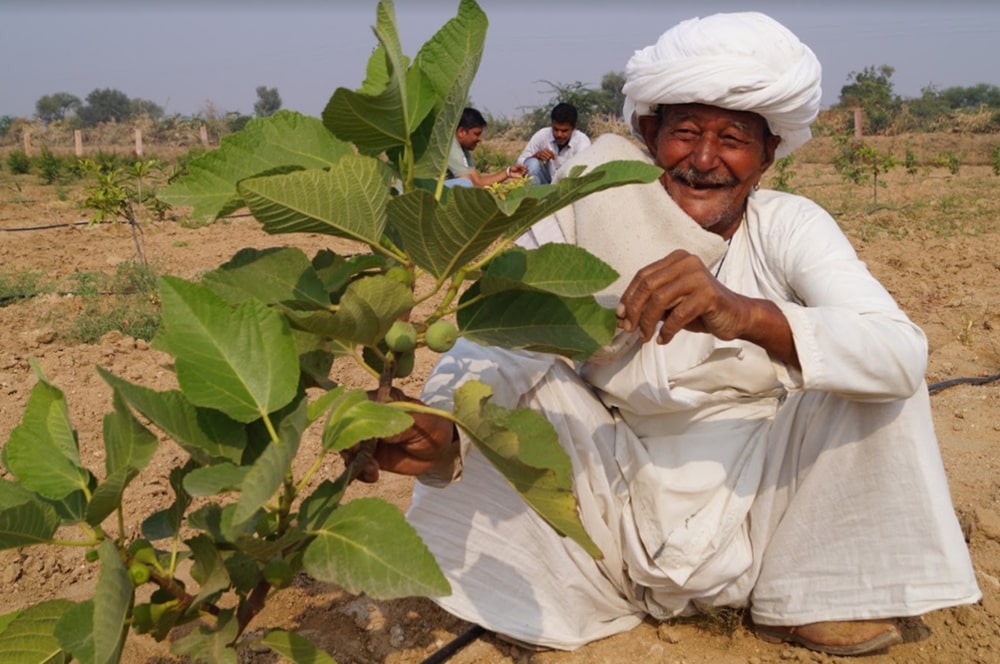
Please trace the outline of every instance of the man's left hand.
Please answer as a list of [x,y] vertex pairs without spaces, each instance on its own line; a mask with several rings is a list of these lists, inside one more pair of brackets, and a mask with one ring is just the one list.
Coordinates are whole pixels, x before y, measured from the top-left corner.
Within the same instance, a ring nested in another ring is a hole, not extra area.
[[656,332],[656,326],[663,321],[656,342],[666,344],[681,330],[709,333],[725,341],[740,337],[752,315],[752,300],[729,290],[714,277],[699,258],[683,250],[676,250],[667,256],[639,270],[623,294],[617,312],[620,327],[627,331],[638,329],[643,342],[650,341]]

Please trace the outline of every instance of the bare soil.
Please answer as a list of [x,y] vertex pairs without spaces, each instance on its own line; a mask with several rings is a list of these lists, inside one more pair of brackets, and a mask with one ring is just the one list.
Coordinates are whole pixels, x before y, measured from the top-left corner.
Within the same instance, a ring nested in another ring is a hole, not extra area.
[[[992,200],[999,180],[987,166],[964,166],[957,176],[938,168],[910,176],[898,171],[884,177],[889,186],[878,190],[880,208],[872,211],[872,186],[845,185],[829,166],[814,158],[796,163],[793,187],[825,205],[842,223],[863,259],[927,334],[931,345],[927,383],[987,376],[1000,370],[1000,205]],[[873,664],[928,662],[948,664],[1000,663],[1000,383],[960,384],[933,393],[934,417],[956,509],[965,530],[984,597],[978,605],[940,611],[905,622],[906,643],[864,660]],[[166,357],[139,340],[111,332],[96,344],[68,345],[67,325],[83,306],[78,296],[50,294],[0,306],[0,443],[17,424],[35,379],[28,360],[35,357],[48,379],[66,392],[72,420],[79,433],[82,460],[97,474],[102,470],[101,418],[110,408],[110,391],[94,371],[97,364],[124,378],[162,390],[173,383]],[[278,595],[253,626],[281,625],[301,631],[340,662],[408,664],[424,661],[470,627],[423,598],[376,602],[300,576],[291,588]],[[50,280],[64,280],[79,271],[110,271],[135,255],[131,237],[126,227],[72,225],[86,218],[73,201],[79,200],[79,185],[68,185],[60,198],[55,187],[39,185],[36,177],[0,173],[0,274],[39,270]],[[725,615],[658,625],[652,622],[571,653],[529,651],[485,633],[447,660],[456,664],[655,662],[738,664],[787,661],[834,662],[840,659],[757,640],[736,615]],[[228,260],[239,248],[296,244],[311,254],[324,246],[348,253],[357,249],[321,236],[273,237],[263,234],[251,217],[236,217],[197,229],[172,220],[144,224],[144,251],[159,272],[191,278]],[[0,600],[6,612],[51,597],[81,598],[90,595],[96,570],[84,560],[83,551],[39,547],[0,552]],[[157,456],[126,496],[126,529],[134,530],[145,516],[170,502],[165,473],[184,456],[166,441]],[[184,661],[169,655],[169,645],[141,636],[130,638],[124,659],[131,664]],[[352,487],[356,495],[374,493],[405,509],[412,482],[408,478],[385,476],[377,485]],[[423,355],[405,389],[415,395],[434,358]],[[279,661],[265,650],[249,650],[241,661],[258,663]],[[364,387],[364,377],[346,371],[337,378]],[[324,476],[337,475],[339,461],[330,461]]]

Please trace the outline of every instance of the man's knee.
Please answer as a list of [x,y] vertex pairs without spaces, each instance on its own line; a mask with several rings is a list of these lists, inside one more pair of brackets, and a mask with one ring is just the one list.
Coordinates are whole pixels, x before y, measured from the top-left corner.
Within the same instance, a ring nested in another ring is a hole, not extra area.
[[533,177],[535,184],[546,184],[550,183],[547,169],[544,163],[533,157],[532,158],[526,159],[524,164],[527,169],[527,175]]

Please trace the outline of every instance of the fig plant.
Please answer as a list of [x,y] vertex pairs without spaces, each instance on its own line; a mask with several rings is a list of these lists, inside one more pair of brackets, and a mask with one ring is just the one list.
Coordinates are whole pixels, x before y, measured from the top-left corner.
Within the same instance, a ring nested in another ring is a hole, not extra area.
[[[268,233],[319,233],[354,242],[360,250],[344,256],[324,247],[311,257],[296,248],[245,249],[198,280],[161,277],[162,322],[152,347],[171,355],[178,389],[157,391],[97,369],[112,390],[112,411],[103,419],[104,469],[98,473],[84,466],[63,393],[33,364],[38,377],[23,416],[1,452],[7,478],[0,481],[0,548],[57,545],[81,548],[83,558],[99,567],[94,595],[82,601],[48,600],[0,617],[0,662],[118,662],[129,630],[163,640],[182,624],[200,623],[172,642],[171,651],[197,661],[235,664],[240,647],[268,647],[293,662],[330,662],[330,656],[292,630],[248,628],[273,593],[288,586],[299,572],[375,598],[448,594],[450,587],[424,544],[396,507],[378,498],[343,499],[346,487],[357,477],[378,438],[394,435],[412,424],[408,413],[431,408],[394,397],[393,380],[411,371],[416,349],[449,350],[459,336],[473,342],[554,353],[580,361],[612,339],[616,317],[592,296],[618,277],[607,265],[573,245],[548,245],[529,251],[513,246],[512,239],[541,219],[588,194],[623,184],[652,182],[661,170],[640,162],[618,162],[571,174],[555,185],[512,188],[501,197],[487,189],[443,188],[448,150],[483,49],[488,20],[474,0],[461,0],[457,13],[410,59],[402,55],[392,3],[379,2],[374,29],[378,42],[359,90],[336,89],[319,119],[285,111],[256,120],[189,165],[189,172],[161,194],[169,204],[192,206],[194,216],[213,219],[247,206]],[[490,387],[473,381],[456,391],[453,411],[435,410],[453,420],[546,521],[595,556],[601,555],[578,522],[569,462],[547,420],[529,409],[506,410],[490,402]],[[140,419],[171,438],[188,458],[168,471],[173,503],[145,518],[137,534],[126,530],[122,506],[130,484],[147,466],[157,450],[158,438]],[[330,373],[335,362],[356,362],[372,376],[374,399],[365,389],[335,384]],[[350,451],[350,460],[337,478],[318,477],[326,455]],[[320,450],[302,445],[305,430],[319,431]]]

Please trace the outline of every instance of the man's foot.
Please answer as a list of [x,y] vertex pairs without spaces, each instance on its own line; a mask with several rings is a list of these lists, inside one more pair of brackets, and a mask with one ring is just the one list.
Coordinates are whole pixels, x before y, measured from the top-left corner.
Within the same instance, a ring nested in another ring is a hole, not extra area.
[[754,629],[758,637],[767,642],[774,643],[786,642],[799,644],[811,650],[833,655],[846,656],[863,655],[886,649],[902,642],[902,637],[895,621],[890,618],[880,620],[832,621],[819,622],[797,626],[780,626],[756,625]]

